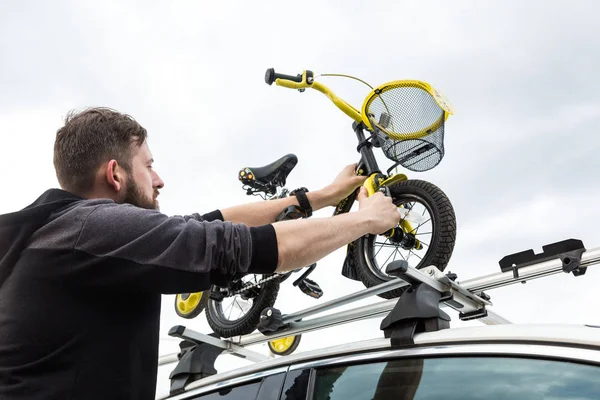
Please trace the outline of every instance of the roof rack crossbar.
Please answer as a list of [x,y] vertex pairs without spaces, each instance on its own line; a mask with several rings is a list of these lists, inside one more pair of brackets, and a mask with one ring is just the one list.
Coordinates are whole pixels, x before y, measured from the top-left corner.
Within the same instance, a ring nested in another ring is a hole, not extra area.
[[[385,272],[398,278],[304,310],[285,315],[278,311],[265,314],[268,325],[268,318],[277,318],[273,332],[259,328],[260,332],[227,339],[222,339],[191,330],[182,326],[173,327],[169,334],[199,345],[203,343],[222,349],[224,354],[228,353],[253,361],[263,360],[268,357],[249,350],[245,347],[286,337],[310,332],[346,323],[388,314],[381,328],[394,344],[410,343],[414,334],[420,331],[444,329],[449,327],[445,312],[435,312],[435,307],[447,307],[458,311],[460,320],[476,319],[487,325],[506,324],[511,322],[488,309],[492,304],[489,297],[484,291],[560,273],[571,273],[575,276],[582,276],[590,266],[600,264],[600,248],[587,251],[580,240],[570,239],[545,246],[542,254],[536,254],[529,250],[504,257],[500,262],[502,272],[459,282],[455,274],[442,272],[433,265],[419,270],[409,266],[405,260],[395,261],[389,264]],[[315,317],[315,315],[404,286],[410,286],[398,299],[386,300],[343,311]],[[162,365],[175,361],[172,354],[160,358]],[[431,306],[422,307],[425,302]],[[427,315],[419,315],[419,310]]]

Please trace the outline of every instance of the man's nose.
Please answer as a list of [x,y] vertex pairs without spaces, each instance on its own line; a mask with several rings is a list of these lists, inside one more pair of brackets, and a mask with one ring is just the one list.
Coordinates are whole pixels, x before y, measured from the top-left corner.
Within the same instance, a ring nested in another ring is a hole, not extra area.
[[164,186],[164,182],[160,177],[159,175],[155,173],[154,186],[155,188],[162,189]]

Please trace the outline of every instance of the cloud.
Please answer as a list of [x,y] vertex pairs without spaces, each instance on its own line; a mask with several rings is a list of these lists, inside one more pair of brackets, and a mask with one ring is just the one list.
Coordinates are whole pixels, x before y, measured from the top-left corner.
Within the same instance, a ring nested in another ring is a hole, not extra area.
[[[599,121],[600,87],[595,77],[599,63],[596,39],[600,33],[596,19],[600,6],[597,2],[464,2],[316,1],[301,4],[269,1],[258,4],[247,2],[103,2],[102,7],[82,2],[60,1],[50,4],[8,3],[0,5],[0,87],[0,168],[3,186],[0,212],[8,212],[31,203],[45,188],[56,185],[52,163],[53,137],[68,110],[93,105],[110,106],[133,115],[150,132],[150,147],[166,185],[161,194],[161,207],[166,214],[202,212],[260,199],[246,196],[236,176],[240,168],[267,164],[287,153],[296,153],[300,161],[288,180],[290,188],[306,186],[313,191],[329,183],[343,166],[359,159],[350,120],[320,93],[295,91],[264,84],[263,75],[268,67],[292,75],[309,68],[318,73],[344,73],[358,76],[375,86],[396,79],[420,79],[431,83],[449,98],[458,112],[446,122],[445,158],[435,170],[408,176],[433,182],[448,195],[456,212],[459,228],[454,255],[448,268],[464,279],[498,272],[498,260],[504,255],[571,237],[580,238],[591,248],[600,242],[596,229],[600,140],[595,131]],[[490,292],[497,312],[518,322],[598,322],[587,310],[599,305],[593,294],[596,273],[591,267],[585,277],[555,276]],[[344,248],[321,260],[312,277],[324,287],[323,302],[361,289],[363,284],[340,278]],[[299,350],[337,341],[380,336],[376,319],[305,336]],[[321,81],[359,108],[370,89],[355,81],[322,76]],[[162,337],[175,323],[210,332],[203,315],[190,321],[175,317],[172,296],[164,296]],[[316,304],[288,283],[283,285],[277,304],[286,313]],[[160,351],[176,351],[176,342],[164,341]],[[377,158],[384,170],[393,163],[377,152]],[[315,216],[328,217],[332,210],[323,210]],[[233,358],[227,368],[240,362]]]

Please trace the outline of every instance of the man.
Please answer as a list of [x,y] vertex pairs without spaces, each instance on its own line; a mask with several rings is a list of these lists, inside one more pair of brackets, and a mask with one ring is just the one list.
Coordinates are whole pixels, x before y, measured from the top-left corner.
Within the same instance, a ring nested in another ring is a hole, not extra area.
[[[50,189],[24,210],[0,216],[0,399],[150,399],[154,397],[157,371],[161,295],[208,290],[212,282],[222,282],[238,274],[283,272],[306,266],[365,234],[385,232],[398,223],[400,216],[391,200],[380,193],[367,198],[362,187],[359,197],[360,210],[339,216],[273,223],[281,209],[299,202],[295,197],[243,205],[199,215],[169,217],[158,211],[158,194],[165,184],[154,169],[145,129],[131,117],[107,108],[96,108],[68,116],[64,125],[57,133],[54,152],[54,164],[61,189]],[[346,166],[330,186],[305,194],[313,210],[335,205],[362,184],[364,177],[355,177],[354,166]]]

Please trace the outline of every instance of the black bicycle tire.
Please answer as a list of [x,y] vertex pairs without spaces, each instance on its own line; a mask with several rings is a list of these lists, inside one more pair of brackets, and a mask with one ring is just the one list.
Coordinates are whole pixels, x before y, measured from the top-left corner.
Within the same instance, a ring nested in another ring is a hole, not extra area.
[[278,279],[272,279],[262,284],[259,290],[259,294],[254,299],[251,307],[247,314],[237,321],[229,321],[220,315],[215,305],[217,301],[211,298],[208,300],[205,312],[208,323],[212,330],[221,337],[226,338],[248,334],[253,332],[256,328],[260,320],[260,314],[265,308],[274,306],[280,287],[280,283]]
[[[434,265],[443,272],[452,255],[456,239],[456,217],[451,202],[443,191],[438,187],[430,182],[419,180],[407,180],[393,184],[389,187],[391,196],[396,205],[406,198],[417,197],[428,204],[431,211],[433,230],[432,239],[429,245],[430,247],[426,254],[416,267],[419,269],[427,266]],[[375,275],[367,263],[366,252],[369,241],[373,239],[375,235],[366,235],[357,240],[356,246],[353,246],[352,255],[356,269],[357,275],[366,287],[371,287],[393,279],[383,279]],[[390,299],[399,297],[407,288],[406,287],[379,294],[382,298]]]

